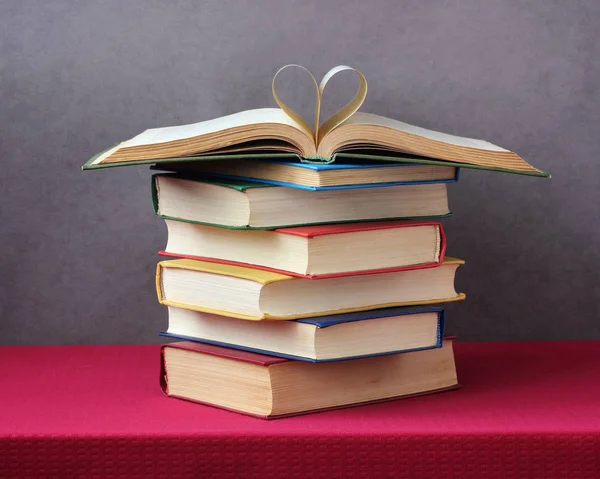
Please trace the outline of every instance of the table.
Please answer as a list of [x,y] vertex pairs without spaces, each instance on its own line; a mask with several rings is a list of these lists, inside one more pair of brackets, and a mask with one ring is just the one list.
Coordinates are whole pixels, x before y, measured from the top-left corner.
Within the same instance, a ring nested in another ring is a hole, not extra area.
[[323,478],[345,477],[392,478],[600,478],[600,341],[573,342],[503,343],[455,343],[460,390],[296,417],[267,421],[163,396],[159,388],[159,345],[115,346],[86,346],[0,347],[2,398],[0,402],[0,477],[75,477],[280,478],[284,477]]

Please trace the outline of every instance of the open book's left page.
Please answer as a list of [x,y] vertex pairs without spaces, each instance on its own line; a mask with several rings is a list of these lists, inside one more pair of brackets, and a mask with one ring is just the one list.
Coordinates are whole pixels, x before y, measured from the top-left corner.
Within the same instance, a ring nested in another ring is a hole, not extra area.
[[[186,156],[191,154],[223,148],[231,145],[235,134],[243,141],[268,140],[268,136],[281,141],[289,140],[292,146],[297,146],[296,150],[300,153],[307,144],[312,145],[312,138],[300,138],[306,136],[298,124],[279,108],[264,108],[244,111],[226,116],[192,124],[159,128],[149,129],[127,141],[120,143],[100,155],[91,162],[89,166],[126,161],[134,161],[138,159],[167,158],[179,155]],[[195,145],[197,139],[202,139],[203,145]],[[272,134],[267,133],[272,130]]]

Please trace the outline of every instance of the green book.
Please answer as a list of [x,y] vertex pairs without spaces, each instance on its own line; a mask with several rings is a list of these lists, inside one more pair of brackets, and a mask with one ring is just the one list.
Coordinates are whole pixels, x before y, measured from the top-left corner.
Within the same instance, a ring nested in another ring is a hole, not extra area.
[[[364,76],[350,67],[338,66],[327,73],[319,86],[313,76],[316,88],[315,120],[312,126],[282,101],[275,89],[276,73],[272,86],[273,95],[279,107],[249,110],[210,120],[192,124],[150,129],[95,156],[83,166],[83,170],[147,163],[159,164],[211,160],[249,159],[253,158],[317,162],[334,162],[338,160],[369,160],[440,165],[481,169],[536,176],[549,177],[550,175],[532,166],[517,154],[486,141],[456,136],[418,127],[390,118],[358,111],[366,96],[367,86]],[[330,78],[343,71],[355,72],[359,80],[358,92],[347,105],[323,122],[319,119],[320,104],[325,85]]]
[[320,191],[314,191],[235,180],[220,181],[205,179],[196,179],[179,174],[157,174],[152,177],[152,195],[154,210],[159,218],[237,229],[270,229],[304,225],[397,219],[408,219],[442,217],[450,215],[446,183],[438,183]]

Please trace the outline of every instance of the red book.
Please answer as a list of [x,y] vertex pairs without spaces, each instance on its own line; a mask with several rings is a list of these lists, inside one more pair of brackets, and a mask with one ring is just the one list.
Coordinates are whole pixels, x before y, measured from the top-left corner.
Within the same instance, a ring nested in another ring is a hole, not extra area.
[[161,255],[245,266],[307,278],[325,278],[437,267],[443,262],[446,246],[445,236],[441,223],[426,221],[385,221],[332,224],[284,228],[267,231],[263,230],[237,230],[171,220],[166,220],[168,231],[168,243]]
[[0,400],[0,477],[25,479],[78,477],[145,478],[165,477],[188,478],[327,478],[464,479],[468,478],[509,479],[516,478],[579,479],[600,477],[600,342],[584,341],[576,342],[506,343],[458,343],[454,345],[460,388],[456,391],[269,421],[166,397],[158,386],[160,346],[78,346],[0,347],[2,396]]
[[167,395],[215,406],[267,419],[375,402],[453,389],[457,387],[457,381],[452,348],[452,339],[447,339],[441,348],[423,350],[324,363],[313,363],[293,360],[213,345],[186,341],[163,345],[161,352],[162,359],[161,382],[163,390]]

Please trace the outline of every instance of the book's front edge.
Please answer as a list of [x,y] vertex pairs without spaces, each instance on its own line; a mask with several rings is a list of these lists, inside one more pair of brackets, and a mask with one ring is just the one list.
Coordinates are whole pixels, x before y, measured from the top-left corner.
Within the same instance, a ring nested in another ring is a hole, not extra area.
[[171,346],[167,344],[161,346],[160,355],[160,372],[159,385],[164,395],[169,398],[173,398],[195,403],[227,410],[262,419],[268,419],[268,416],[259,415],[253,414],[216,405],[176,395],[169,394],[168,383],[168,378],[166,370],[165,356],[164,353],[165,348]]
[[165,358],[164,354],[164,350],[167,345],[161,345],[160,352],[160,371],[159,384],[162,391],[168,397],[168,380],[166,370]]
[[231,317],[247,320],[262,320],[266,319],[264,315],[260,316],[254,316],[219,310],[198,305],[194,305],[165,299],[162,286],[162,272],[163,264],[173,262],[169,261],[167,262],[159,262],[156,269],[155,282],[158,302],[162,305],[180,308],[190,310],[210,313],[222,316]]
[[460,388],[460,384],[456,383],[455,384],[436,389],[407,394],[361,402],[337,406],[323,408],[304,411],[279,415],[273,415],[266,418],[269,419],[279,419],[296,416],[342,409],[346,409],[351,407],[364,406],[388,402],[401,399],[406,399],[450,391],[455,390]]
[[489,167],[464,163],[460,163],[449,161],[426,158],[407,158],[351,153],[337,153],[332,157],[335,159],[340,158],[386,161],[408,163],[414,163],[445,166],[453,166],[459,168],[467,168],[491,171],[529,176],[551,178],[550,174],[541,170],[533,171],[524,171],[498,167]]
[[[189,181],[198,181],[198,179],[191,179],[184,175],[176,173],[156,173],[151,176],[151,196],[154,213],[158,218],[165,219],[171,219],[175,221],[179,221],[193,223],[197,222],[183,220],[178,218],[165,216],[159,214],[159,195],[158,178],[163,177],[174,178]],[[240,186],[222,183],[211,183],[220,186],[232,188],[242,193],[244,193],[247,188]],[[229,229],[248,229],[248,225],[239,226],[221,225],[213,225]],[[201,224],[205,224],[210,225],[207,223],[198,223]]]
[[366,406],[375,404],[388,402],[400,399],[405,399],[455,390],[460,387],[458,383],[452,385],[436,389],[414,393],[366,401],[323,408],[302,411],[277,415],[260,415],[215,404],[175,395],[168,395],[168,397],[187,401],[209,407],[212,407],[256,418],[269,420],[274,419],[280,419],[304,415],[308,414],[325,412],[361,406]]

